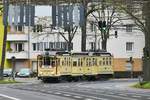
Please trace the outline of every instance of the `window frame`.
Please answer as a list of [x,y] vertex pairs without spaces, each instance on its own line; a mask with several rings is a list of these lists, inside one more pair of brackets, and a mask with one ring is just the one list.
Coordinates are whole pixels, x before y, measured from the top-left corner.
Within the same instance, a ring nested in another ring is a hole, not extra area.
[[134,50],[134,42],[126,42],[126,52],[133,52]]

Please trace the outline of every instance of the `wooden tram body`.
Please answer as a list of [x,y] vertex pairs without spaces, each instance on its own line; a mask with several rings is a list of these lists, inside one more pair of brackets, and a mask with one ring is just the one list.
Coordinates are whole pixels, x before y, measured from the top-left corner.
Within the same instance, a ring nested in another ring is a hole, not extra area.
[[38,79],[45,81],[54,79],[61,80],[73,81],[72,80],[78,81],[79,79],[83,79],[92,80],[97,79],[103,77],[113,76],[114,73],[113,68],[113,57],[110,53],[104,52],[93,52],[87,53],[89,52],[79,53],[72,53],[62,52],[58,52],[54,55],[46,54],[42,55],[38,55],[37,60],[37,65]]

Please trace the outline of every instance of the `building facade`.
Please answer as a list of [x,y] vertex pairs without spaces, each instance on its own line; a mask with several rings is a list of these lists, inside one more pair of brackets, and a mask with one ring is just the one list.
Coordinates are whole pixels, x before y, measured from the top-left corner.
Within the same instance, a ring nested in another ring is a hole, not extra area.
[[[61,28],[58,28],[54,29],[50,26],[52,25],[51,21],[51,17],[38,17],[36,20],[36,30],[35,27],[21,27],[19,26],[15,27],[11,27],[11,29],[7,37],[7,43],[8,45],[6,55],[6,61],[10,62],[10,64],[5,66],[7,67],[11,67],[11,60],[14,55],[16,59],[16,69],[18,72],[21,68],[28,67],[26,68],[31,68],[31,70],[36,71],[37,64],[36,61],[37,55],[42,54],[48,49],[51,51],[66,51],[68,50],[68,46],[67,42],[64,38],[68,39],[68,33],[63,31]],[[133,72],[135,76],[136,74],[141,73],[142,69],[142,61],[144,42],[145,44],[144,38],[144,34],[138,30],[136,26],[134,25],[132,21],[127,21],[131,23],[126,23],[119,25],[117,25],[117,28],[112,28],[110,31],[110,36],[107,43],[107,51],[111,53],[114,57],[114,69],[116,77],[121,77],[130,76],[130,73]],[[87,23],[87,31],[86,42],[87,48],[86,46],[87,51],[100,50],[101,48],[101,38],[99,29],[94,25]],[[81,30],[82,29],[78,28],[77,32],[76,32],[72,41],[72,52],[81,52]],[[113,34],[115,33],[116,30],[119,33],[116,39]],[[63,36],[58,32],[64,32]],[[129,61],[132,60],[132,63]]]

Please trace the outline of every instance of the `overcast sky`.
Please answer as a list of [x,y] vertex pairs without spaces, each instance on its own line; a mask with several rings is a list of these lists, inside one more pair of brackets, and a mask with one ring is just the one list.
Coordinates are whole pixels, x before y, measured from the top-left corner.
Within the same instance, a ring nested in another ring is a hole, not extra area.
[[49,6],[36,6],[35,11],[35,16],[51,16],[51,7]]

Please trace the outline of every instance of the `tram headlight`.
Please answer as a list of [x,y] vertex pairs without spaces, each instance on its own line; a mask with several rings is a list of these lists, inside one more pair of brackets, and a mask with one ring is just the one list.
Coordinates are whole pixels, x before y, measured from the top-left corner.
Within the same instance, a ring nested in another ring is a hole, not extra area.
[[53,75],[56,73],[53,71],[50,73]]
[[40,72],[40,75],[44,74],[42,73],[44,72]]

